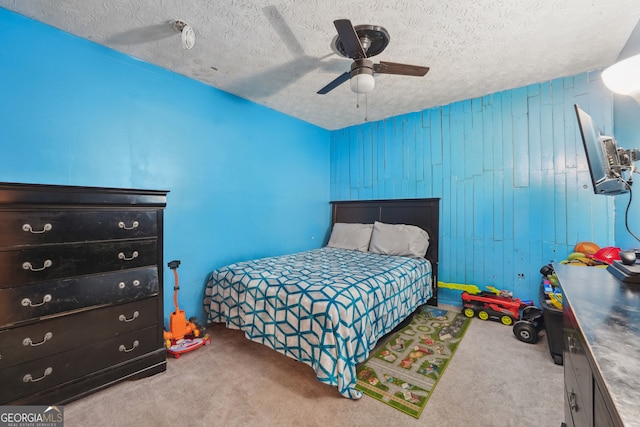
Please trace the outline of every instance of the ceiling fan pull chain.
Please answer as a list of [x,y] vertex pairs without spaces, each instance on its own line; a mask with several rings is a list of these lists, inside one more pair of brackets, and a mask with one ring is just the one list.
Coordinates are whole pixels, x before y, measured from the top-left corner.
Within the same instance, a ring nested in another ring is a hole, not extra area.
[[[367,122],[368,120],[368,94],[366,93],[363,94],[364,98],[365,108],[365,112],[364,121]],[[356,93],[356,108],[360,108],[360,93]]]
[[365,114],[364,121],[367,122],[368,120],[368,94],[366,93],[364,94],[365,100]]

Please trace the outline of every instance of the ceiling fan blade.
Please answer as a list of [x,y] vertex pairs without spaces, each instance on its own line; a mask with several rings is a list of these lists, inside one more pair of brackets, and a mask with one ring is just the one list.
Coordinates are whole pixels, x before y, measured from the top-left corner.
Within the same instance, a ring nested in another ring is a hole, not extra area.
[[429,71],[429,67],[426,67],[413,65],[396,63],[382,61],[378,64],[374,64],[374,72],[384,74],[393,74],[413,76],[424,76]]
[[317,94],[325,94],[332,90],[343,83],[349,80],[350,78],[350,72],[345,72],[317,92]]
[[276,6],[270,5],[263,8],[263,12],[291,54],[294,56],[300,57],[305,55],[304,50],[284,18],[279,11]]
[[359,38],[350,20],[346,19],[334,20],[334,24],[338,33],[339,38],[346,52],[351,59],[361,59],[367,57]]

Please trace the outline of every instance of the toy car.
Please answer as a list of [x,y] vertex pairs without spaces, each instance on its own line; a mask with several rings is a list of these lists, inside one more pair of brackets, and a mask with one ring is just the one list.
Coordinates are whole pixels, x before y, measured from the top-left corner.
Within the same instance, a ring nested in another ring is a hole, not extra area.
[[513,324],[513,334],[520,340],[527,343],[534,344],[538,341],[539,331],[544,329],[544,319],[542,310],[533,306],[528,306],[523,309],[521,319]]
[[513,298],[510,293],[503,291],[497,292],[481,291],[476,294],[463,291],[461,297],[462,299],[463,313],[466,317],[471,318],[477,315],[481,320],[496,319],[505,325],[510,326],[520,319],[520,310],[525,307],[533,305],[527,301],[524,302],[517,298]]
[[481,320],[496,319],[505,325],[509,326],[513,325],[513,333],[520,340],[527,343],[535,344],[538,339],[539,333],[544,327],[543,313],[539,308],[535,307],[531,301],[522,301],[517,298],[513,298],[511,293],[504,291],[497,291],[494,287],[491,292],[483,291],[476,293],[463,292],[462,296],[463,314],[467,317],[471,318],[477,315]]

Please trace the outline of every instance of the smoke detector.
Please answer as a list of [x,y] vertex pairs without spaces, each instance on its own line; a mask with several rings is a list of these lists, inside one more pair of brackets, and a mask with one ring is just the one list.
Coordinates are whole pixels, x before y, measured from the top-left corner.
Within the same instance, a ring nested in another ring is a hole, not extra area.
[[184,49],[192,49],[195,44],[195,33],[192,27],[188,25],[185,21],[181,20],[172,20],[171,23],[172,27],[177,31],[181,33],[181,37],[182,43]]

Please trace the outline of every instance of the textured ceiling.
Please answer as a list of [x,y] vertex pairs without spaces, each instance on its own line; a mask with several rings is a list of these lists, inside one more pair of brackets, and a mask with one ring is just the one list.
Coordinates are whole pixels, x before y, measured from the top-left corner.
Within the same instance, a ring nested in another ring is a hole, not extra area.
[[[247,99],[327,129],[335,129],[397,115],[600,68],[614,62],[640,18],[640,0],[477,0],[379,0],[357,1],[317,0],[298,1],[222,0],[210,1],[176,0],[0,0],[0,6]],[[354,25],[371,24],[386,27],[392,39],[384,52],[373,58],[374,62],[386,61],[428,66],[432,69],[424,78],[382,74],[376,75],[376,88],[367,95],[355,95],[347,82],[325,95],[315,94],[318,90],[349,68],[351,61],[334,53],[330,44],[336,33],[333,20],[349,18]],[[167,23],[174,19],[184,20],[195,29],[196,43],[192,50],[183,50],[179,34]]]

